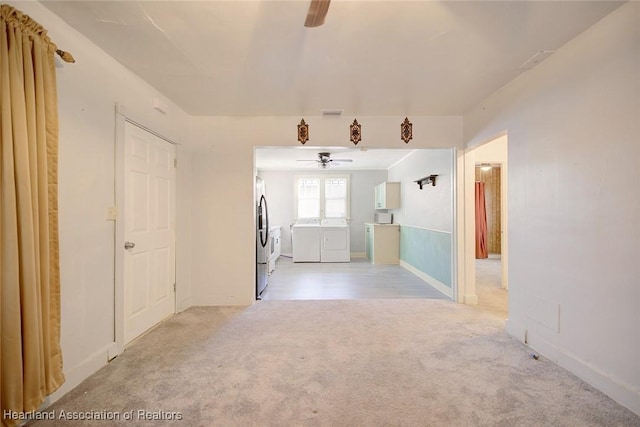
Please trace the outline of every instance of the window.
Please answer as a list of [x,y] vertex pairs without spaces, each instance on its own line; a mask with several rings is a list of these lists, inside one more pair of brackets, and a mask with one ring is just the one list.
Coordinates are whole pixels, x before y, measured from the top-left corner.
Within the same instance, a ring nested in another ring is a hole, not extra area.
[[324,204],[325,208],[324,213],[325,218],[347,218],[347,179],[343,177],[335,178],[325,178],[324,181],[325,197]]
[[350,210],[349,201],[349,175],[326,175],[324,176],[300,176],[296,177],[296,198],[297,218],[316,218],[320,219],[329,218],[348,218]]
[[320,186],[321,180],[318,178],[306,178],[302,177],[297,180],[297,196],[298,218],[320,218]]

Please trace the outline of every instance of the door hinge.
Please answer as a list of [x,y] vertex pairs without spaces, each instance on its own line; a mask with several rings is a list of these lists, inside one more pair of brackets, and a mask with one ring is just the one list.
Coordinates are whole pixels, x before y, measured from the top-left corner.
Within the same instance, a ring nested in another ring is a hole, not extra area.
[[176,292],[176,282],[175,284],[174,282],[173,287],[174,292]]
[[174,168],[177,168],[177,158],[174,158]]

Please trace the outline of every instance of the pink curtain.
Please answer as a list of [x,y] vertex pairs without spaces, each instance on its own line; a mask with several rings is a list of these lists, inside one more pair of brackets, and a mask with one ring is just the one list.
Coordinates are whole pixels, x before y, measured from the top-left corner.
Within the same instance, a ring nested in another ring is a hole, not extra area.
[[485,193],[485,184],[482,182],[475,182],[475,208],[476,242],[476,259],[481,259],[488,258],[487,241],[487,223],[486,216]]

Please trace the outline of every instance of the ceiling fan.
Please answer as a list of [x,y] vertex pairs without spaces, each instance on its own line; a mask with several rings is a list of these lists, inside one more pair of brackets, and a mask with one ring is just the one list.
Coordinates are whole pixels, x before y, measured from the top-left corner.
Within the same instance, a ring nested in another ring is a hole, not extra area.
[[330,159],[331,154],[328,152],[319,152],[318,155],[318,160],[297,160],[300,162],[313,162],[313,161],[317,162],[319,168],[325,169],[330,166],[330,164],[338,165],[341,163],[353,162],[353,159]]
[[309,8],[305,22],[305,27],[313,28],[320,26],[325,23],[324,22],[329,6],[331,0],[311,0]]

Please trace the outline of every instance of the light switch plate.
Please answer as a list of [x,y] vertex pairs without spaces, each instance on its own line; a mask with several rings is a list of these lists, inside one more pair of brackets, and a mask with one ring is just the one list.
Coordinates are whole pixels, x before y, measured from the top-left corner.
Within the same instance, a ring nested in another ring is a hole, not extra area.
[[115,221],[117,218],[117,208],[115,207],[109,207],[107,213],[107,220]]

